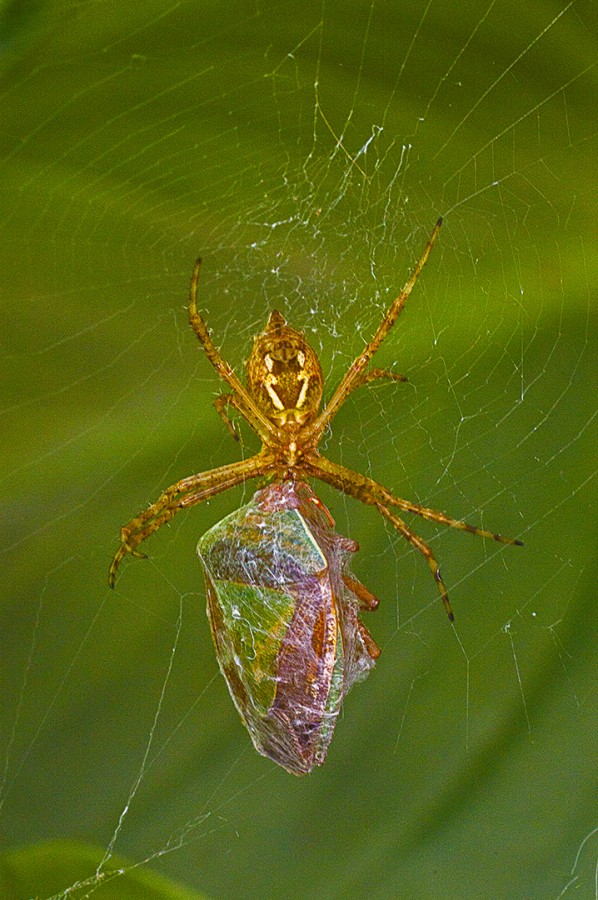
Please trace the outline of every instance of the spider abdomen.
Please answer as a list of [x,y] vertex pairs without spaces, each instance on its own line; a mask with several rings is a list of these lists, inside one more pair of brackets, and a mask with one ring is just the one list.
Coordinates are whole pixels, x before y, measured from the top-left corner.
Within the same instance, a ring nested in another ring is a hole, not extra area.
[[289,326],[280,313],[274,310],[269,318],[264,331],[257,335],[246,367],[247,388],[262,412],[278,426],[284,428],[288,426],[292,429],[306,423],[317,413],[322,399],[323,383],[322,371],[317,355],[307,342],[303,334]]

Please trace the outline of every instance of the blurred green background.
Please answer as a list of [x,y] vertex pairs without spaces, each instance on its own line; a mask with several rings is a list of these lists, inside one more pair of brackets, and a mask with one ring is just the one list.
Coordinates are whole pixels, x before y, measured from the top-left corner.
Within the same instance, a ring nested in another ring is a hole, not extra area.
[[[58,895],[79,880],[115,866],[113,852],[137,866],[100,896],[154,896],[133,881],[154,871],[177,880],[177,889],[161,881],[156,896],[185,896],[183,885],[212,897],[524,897],[591,896],[598,839],[595,834],[596,614],[595,446],[597,146],[596,3],[468,3],[317,2],[30,3],[0,5],[2,88],[0,143],[2,351],[2,524],[0,814],[2,898]],[[418,256],[439,213],[446,224],[406,311],[376,360],[409,376],[409,385],[377,385],[357,391],[336,419],[325,452],[407,497],[526,541],[523,549],[488,546],[479,539],[414,521],[440,561],[456,614],[454,630],[447,621],[426,566],[370,509],[318,487],[341,531],[360,542],[354,570],[383,603],[366,622],[384,651],[370,678],[349,695],[324,767],[301,780],[255,754],[219,675],[204,612],[203,584],[194,548],[199,534],[250,496],[252,484],[179,516],[146,545],[150,561],[124,564],[115,593],[107,588],[107,569],[121,526],[175,480],[255,451],[252,434],[236,447],[210,405],[220,386],[186,324],[184,307],[194,258],[203,255],[200,300],[217,342],[239,372],[253,337],[274,306],[311,337],[330,386],[361,348]]]

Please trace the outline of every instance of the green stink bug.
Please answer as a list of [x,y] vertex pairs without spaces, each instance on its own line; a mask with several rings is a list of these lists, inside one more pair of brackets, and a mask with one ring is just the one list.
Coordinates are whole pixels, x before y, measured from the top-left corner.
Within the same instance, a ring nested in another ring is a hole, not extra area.
[[358,616],[359,609],[375,609],[379,601],[349,573],[348,556],[358,548],[356,543],[335,533],[330,514],[305,482],[286,480],[257,491],[250,502],[221,521],[198,540],[198,553],[204,569],[207,591],[207,608],[218,661],[234,702],[257,750],[293,774],[303,775],[324,762],[344,696],[354,683],[366,677],[380,651]]

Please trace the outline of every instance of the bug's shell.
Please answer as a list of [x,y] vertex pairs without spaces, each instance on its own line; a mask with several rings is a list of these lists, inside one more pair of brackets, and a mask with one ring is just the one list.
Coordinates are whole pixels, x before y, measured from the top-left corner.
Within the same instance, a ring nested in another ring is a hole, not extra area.
[[305,482],[282,481],[257,491],[250,503],[223,519],[199,540],[198,553],[204,569],[207,592],[207,609],[218,661],[235,704],[257,750],[292,773],[302,775],[324,762],[343,698],[353,684],[367,676],[378,650],[358,617],[360,603],[353,590],[371,596],[348,572],[348,556],[358,545],[336,533],[328,512]]

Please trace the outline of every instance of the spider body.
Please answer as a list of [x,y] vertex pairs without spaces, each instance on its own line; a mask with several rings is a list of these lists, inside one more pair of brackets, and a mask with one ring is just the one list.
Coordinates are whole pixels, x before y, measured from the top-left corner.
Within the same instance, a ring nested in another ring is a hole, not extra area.
[[289,326],[277,311],[272,312],[264,331],[256,337],[246,366],[246,386],[241,382],[230,365],[221,356],[197,307],[197,287],[201,261],[196,262],[191,283],[189,310],[189,321],[209,360],[231,391],[216,398],[215,407],[234,437],[239,437],[228,415],[230,408],[240,415],[258,435],[262,443],[261,451],[250,458],[185,478],[166,489],[154,503],[121,529],[121,542],[110,567],[110,585],[114,586],[116,571],[126,554],[143,557],[137,547],[180,510],[191,507],[221,492],[255,478],[294,482],[319,479],[374,508],[402,534],[426,559],[440,592],[446,610],[451,620],[453,616],[446,588],[431,548],[406,523],[400,514],[408,513],[504,543],[517,544],[522,542],[474,527],[443,513],[400,498],[372,479],[330,461],[319,453],[318,445],[326,428],[352,391],[376,379],[405,380],[403,376],[370,366],[371,360],[402,311],[435,242],[441,223],[439,219],[418,262],[402,290],[391,304],[371,340],[351,364],[325,406],[321,409],[323,390],[322,371],[317,356],[302,334]]
[[290,440],[307,423],[318,413],[323,393],[323,376],[318,358],[301,333],[287,325],[283,317],[276,310],[271,313],[265,330],[255,338],[252,350],[246,365],[247,390],[275,427]]
[[217,658],[234,702],[258,752],[299,776],[324,762],[344,696],[355,682],[365,678],[380,652],[365,626],[358,620],[359,609],[375,609],[379,602],[349,573],[348,558],[358,544],[336,534],[331,516],[305,481],[282,480],[257,491],[250,502],[221,521],[201,537],[197,546],[206,581],[207,607]]

